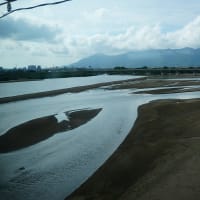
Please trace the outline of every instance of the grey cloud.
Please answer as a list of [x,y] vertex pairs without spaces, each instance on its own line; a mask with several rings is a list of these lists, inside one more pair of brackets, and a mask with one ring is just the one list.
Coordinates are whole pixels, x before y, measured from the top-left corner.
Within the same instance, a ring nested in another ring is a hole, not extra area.
[[27,21],[20,19],[15,20],[11,18],[5,18],[7,19],[0,20],[0,39],[10,39],[22,41],[45,41],[47,42],[54,41],[56,36],[59,32],[59,30],[55,28],[55,29],[45,25],[32,24]]

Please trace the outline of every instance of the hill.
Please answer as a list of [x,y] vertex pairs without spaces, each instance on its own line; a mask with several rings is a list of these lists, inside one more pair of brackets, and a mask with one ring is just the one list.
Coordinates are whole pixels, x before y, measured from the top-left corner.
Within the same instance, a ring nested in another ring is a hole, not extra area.
[[185,48],[181,49],[163,49],[151,50],[135,51],[124,53],[125,54],[114,55],[96,54],[82,59],[77,62],[70,65],[70,66],[77,67],[86,67],[91,66],[94,68],[111,68],[117,66],[134,67],[132,68],[147,66],[151,67],[170,66],[168,67],[177,66],[175,67],[184,66],[189,67],[200,66],[200,48],[196,49],[190,48]]

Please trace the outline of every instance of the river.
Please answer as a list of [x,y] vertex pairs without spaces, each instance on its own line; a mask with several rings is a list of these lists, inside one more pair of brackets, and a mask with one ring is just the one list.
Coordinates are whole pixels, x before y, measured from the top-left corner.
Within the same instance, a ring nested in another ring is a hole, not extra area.
[[[41,199],[45,200],[50,199],[58,200],[63,199],[78,187],[101,166],[121,143],[127,135],[132,127],[137,116],[137,107],[152,100],[175,98],[181,99],[200,98],[200,92],[196,92],[175,94],[155,95],[143,94],[132,94],[135,89],[125,90],[106,90],[102,88],[73,94],[64,94],[52,97],[14,102],[10,103],[2,104],[0,108],[1,119],[0,124],[0,131],[2,135],[10,128],[27,121],[40,117],[59,113],[64,111],[88,108],[102,108],[102,112],[86,124],[70,131],[59,133],[48,139],[32,146],[13,152],[0,154],[0,172],[1,176],[0,183],[0,195],[2,199],[12,199],[19,200],[23,199],[30,200]],[[20,170],[21,167],[25,170]]]

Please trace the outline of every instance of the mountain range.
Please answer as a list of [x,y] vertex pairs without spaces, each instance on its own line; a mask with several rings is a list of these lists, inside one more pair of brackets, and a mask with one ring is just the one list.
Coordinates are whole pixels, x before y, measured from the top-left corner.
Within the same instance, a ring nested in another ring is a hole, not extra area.
[[78,67],[87,67],[91,66],[93,68],[112,68],[116,66],[122,66],[135,68],[138,67],[142,67],[146,66],[151,67],[160,67],[164,66],[173,67],[191,67],[200,66],[200,48],[196,49],[190,48],[186,47],[188,48],[176,49],[157,49],[151,50],[133,51],[117,55],[113,55],[97,54],[84,58],[75,63],[74,63],[69,66]]

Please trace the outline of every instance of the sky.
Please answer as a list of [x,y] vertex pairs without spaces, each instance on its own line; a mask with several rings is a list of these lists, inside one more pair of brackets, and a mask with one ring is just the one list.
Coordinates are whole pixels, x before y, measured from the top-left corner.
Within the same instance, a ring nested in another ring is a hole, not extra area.
[[[0,65],[6,68],[21,67],[34,64],[46,67],[61,66],[70,64],[88,56],[93,55],[98,53],[112,55],[138,50],[152,49],[181,48],[187,47],[196,48],[200,48],[200,5],[199,0],[192,0],[188,1],[180,0],[169,0],[165,1],[161,0],[73,0],[60,5],[43,7],[32,10],[16,12],[0,19]],[[55,0],[18,0],[12,4],[13,9],[21,7],[25,7],[46,2],[52,2]],[[6,6],[0,6],[0,15],[6,12]]]

